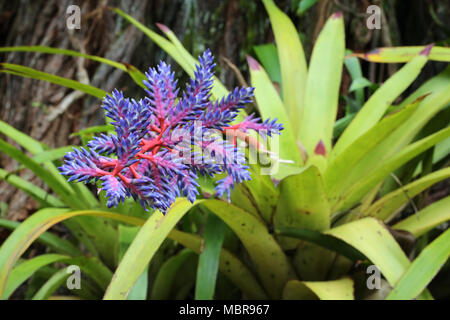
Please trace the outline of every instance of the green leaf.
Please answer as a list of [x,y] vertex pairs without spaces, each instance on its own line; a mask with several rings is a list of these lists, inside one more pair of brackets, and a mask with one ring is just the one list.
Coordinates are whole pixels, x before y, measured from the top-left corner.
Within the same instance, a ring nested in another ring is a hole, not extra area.
[[436,275],[441,267],[448,259],[450,255],[450,229],[448,229],[426,247],[413,262],[403,275],[386,299],[389,300],[400,300],[413,299],[419,295],[426,287]]
[[[74,256],[82,255],[81,250],[73,245],[70,241],[48,232],[43,232],[37,240],[46,246],[59,253]],[[13,230],[19,227],[21,223],[4,219],[0,219],[0,226],[8,229]]]
[[372,82],[371,82],[367,79],[364,77],[360,77],[353,80],[350,87],[348,91],[350,92],[357,91],[364,88],[372,85]]
[[36,70],[32,68],[27,67],[14,64],[6,63],[0,63],[0,72],[10,73],[11,74],[34,79],[42,80],[59,85],[76,90],[78,90],[85,93],[101,99],[106,95],[105,91],[87,84],[84,84],[74,80],[54,75]]
[[226,229],[226,225],[217,217],[213,214],[209,213],[203,234],[204,234],[204,248],[199,257],[197,272],[195,294],[195,300],[212,300],[214,296],[216,282],[219,265],[220,254]]
[[[9,275],[12,269],[20,257],[38,237],[52,226],[62,221],[79,216],[96,216],[113,219],[124,222],[137,225],[141,225],[143,221],[140,219],[115,213],[89,210],[81,211],[71,211],[68,209],[46,208],[36,212],[22,223],[7,239],[2,245],[0,249],[0,295],[3,295],[4,289]],[[93,280],[103,281],[99,278]]]
[[278,8],[272,0],[263,0],[263,3],[269,16],[277,45],[280,66],[281,70],[282,86],[282,96],[286,110],[290,118],[294,134],[298,132],[302,116],[307,76],[307,66],[303,48],[296,29],[292,22],[286,14]]
[[[350,49],[345,51],[346,57],[344,63],[353,81],[352,82],[351,87],[349,91],[355,90],[356,99],[358,103],[359,107],[362,107],[364,100],[364,87],[359,86],[364,83],[367,79],[363,77],[361,66],[359,60],[355,57],[349,57],[348,55],[352,53]],[[368,83],[371,85],[371,82]]]
[[[233,195],[236,197],[239,194],[249,202],[248,206],[256,209],[256,215],[254,216],[262,217],[266,223],[270,223],[274,211],[278,202],[279,192],[275,187],[270,175],[264,174],[262,167],[255,166],[250,164],[250,169],[249,169],[252,179],[244,183],[237,186],[231,196],[231,201],[239,206],[237,202],[234,202]],[[251,213],[254,213],[243,206],[241,208]]]
[[[316,166],[310,166],[299,174],[287,177],[281,181],[279,186],[280,194],[278,205],[273,218],[273,223],[275,227],[295,227],[317,231],[322,231],[330,228],[330,210],[321,175]],[[298,240],[282,238],[280,242],[285,250],[296,248],[299,242]]]
[[6,182],[20,189],[26,193],[33,198],[40,202],[43,206],[61,207],[65,207],[65,204],[55,197],[51,195],[46,191],[36,186],[28,181],[21,178],[20,177],[10,173],[6,170],[0,169],[0,178]]
[[14,268],[11,272],[3,294],[2,299],[8,299],[13,292],[39,269],[45,266],[53,263],[59,261],[69,258],[69,256],[57,254],[44,254],[23,262]]
[[188,258],[192,256],[195,253],[189,249],[184,249],[168,259],[161,267],[156,277],[152,288],[151,299],[154,300],[166,300],[171,298],[171,291],[175,277],[177,273],[182,272],[181,268]]
[[[385,63],[398,63],[407,62],[411,60],[427,47],[425,46],[407,46],[403,47],[389,47],[377,48],[370,51],[364,54],[353,54],[358,57],[372,62]],[[434,46],[431,50],[429,57],[430,60],[437,61],[450,62],[450,48],[444,47]]]
[[314,299],[327,300],[354,300],[354,284],[352,279],[348,277],[337,280],[329,281],[304,281],[292,280],[287,283],[283,293],[283,300],[310,300]]
[[415,103],[407,107],[396,113],[385,118],[372,128],[358,138],[344,151],[338,155],[333,152],[330,156],[328,165],[324,173],[324,181],[327,193],[330,199],[330,204],[335,204],[338,200],[338,196],[345,190],[359,180],[363,178],[373,168],[367,167],[361,170],[361,175],[356,176],[353,170],[356,165],[361,163],[368,154],[407,119],[412,115],[419,105],[420,101],[416,101]]
[[373,216],[383,221],[390,220],[391,217],[414,197],[423,191],[436,183],[445,179],[450,178],[450,168],[445,168],[432,173],[407,185],[403,186],[379,199],[366,210],[362,214]]
[[[26,150],[34,155],[38,154],[42,152],[46,149],[46,146],[38,141],[25,134],[6,123],[0,120],[0,132],[4,134],[16,142],[20,145]],[[49,171],[52,176],[61,183],[61,188],[65,190],[69,193],[74,193],[71,186],[60,173],[56,167],[52,162],[47,162],[43,164]]]
[[[180,55],[187,63],[190,66],[187,68],[182,65],[183,69],[190,75],[188,76],[194,77],[195,66],[199,63],[198,60],[193,57],[184,47],[173,32],[167,27],[160,24],[159,25],[160,28],[172,43],[178,51]],[[226,88],[218,78],[215,75],[213,78],[213,86],[211,91],[213,96],[217,100],[228,94],[228,90]]]
[[272,42],[267,44],[259,45],[253,47],[257,57],[270,77],[271,81],[278,83],[281,87],[281,73],[279,60],[276,46]]
[[294,227],[275,227],[274,231],[275,234],[287,237],[295,238],[313,243],[327,249],[338,253],[354,261],[367,259],[363,254],[349,245],[345,242],[335,237],[321,233],[317,231],[302,228]]
[[299,4],[298,11],[297,9],[297,14],[302,15],[309,9],[318,2],[316,1],[318,0],[301,0]]
[[320,141],[325,145],[326,155],[331,151],[331,147],[334,123],[336,119],[339,95],[339,90],[343,65],[345,48],[345,38],[343,17],[341,13],[337,13],[329,18],[319,35],[312,52],[309,68],[303,113],[299,127],[299,133],[298,138],[304,147],[309,157],[313,155],[316,147]]
[[66,268],[60,270],[51,276],[45,283],[32,298],[32,300],[46,300],[64,283],[69,276],[70,275],[66,272]]
[[350,124],[343,133],[332,151],[333,155],[337,156],[353,143],[356,139],[376,125],[385,113],[387,109],[398,96],[417,78],[428,59],[426,55],[420,54],[392,76],[374,93],[364,105]]
[[409,260],[398,244],[383,224],[379,221],[373,218],[364,218],[331,229],[325,232],[346,242],[361,252],[374,263],[392,286],[396,285],[398,281],[410,264]]
[[68,152],[74,151],[73,150],[74,146],[70,145],[69,145],[67,146],[66,146],[49,150],[46,150],[36,154],[32,159],[36,162],[41,164],[46,162],[48,161],[52,161],[60,159]]
[[109,124],[105,124],[107,125],[92,126],[90,127],[71,134],[71,137],[76,136],[86,136],[97,133],[105,132],[109,132],[114,130],[114,126],[113,126]]
[[145,79],[145,75],[143,74],[133,66],[126,63],[122,63],[110,60],[102,57],[91,55],[84,54],[76,51],[64,49],[55,48],[44,46],[17,46],[15,47],[0,47],[0,52],[36,52],[52,54],[60,54],[68,56],[73,56],[80,57],[95,61],[109,65],[114,67],[118,69],[129,73],[132,79],[139,85],[145,89],[146,88],[142,81]]
[[364,162],[354,168],[352,174],[358,176],[364,175],[368,170],[368,168],[377,168],[384,165],[386,161],[411,142],[428,122],[444,107],[450,102],[450,66],[444,72],[429,80],[402,103],[401,107],[406,105],[412,103],[421,97],[425,96],[418,108],[411,117],[410,117],[396,130],[365,157]]
[[279,158],[292,161],[295,163],[293,164],[278,163],[276,162],[272,165],[278,165],[278,171],[275,171],[274,178],[281,179],[290,173],[289,167],[298,166],[303,163],[297,144],[293,127],[290,125],[292,117],[289,117],[279,96],[268,76],[262,67],[252,58],[247,56],[250,72],[252,86],[255,87],[255,97],[262,119],[277,118],[278,122],[282,123],[284,128],[281,135],[272,137],[273,141],[272,145],[278,149],[270,151],[277,153]]
[[27,150],[33,154],[37,154],[44,151],[43,144],[24,133],[16,129],[7,123],[0,120],[0,132],[11,138]]
[[153,213],[151,217],[146,222],[142,227],[126,252],[116,271],[112,280],[104,296],[105,300],[117,299],[122,300],[126,299],[129,291],[140,276],[163,241],[176,224],[193,205],[186,198],[179,198],[172,206],[165,216],[158,211]]
[[[134,226],[130,227],[122,225],[119,225],[119,260],[122,260],[123,256],[131,243],[135,238],[140,228]],[[148,264],[144,271],[133,286],[128,295],[127,300],[147,300],[148,280]]]
[[265,225],[251,214],[233,205],[223,201],[217,200],[209,200],[201,203],[223,220],[234,232],[239,238],[251,257],[252,261],[264,287],[271,298],[277,298],[281,297],[282,290],[287,280],[296,279],[292,266],[286,256]]
[[38,163],[28,157],[22,152],[8,143],[1,139],[0,140],[0,150],[7,154],[9,156],[21,163],[29,169],[41,179],[56,193],[57,193],[64,202],[76,208],[76,207],[80,208],[80,205],[77,200],[70,196],[70,194],[58,180],[46,170]]
[[399,230],[403,230],[407,231],[411,233],[417,238],[424,234],[436,226],[450,220],[450,196],[447,197],[435,202],[423,209],[417,213],[408,217],[394,225],[393,228]]
[[[244,264],[234,255],[225,249],[222,249],[220,257],[219,266],[220,272],[227,276],[249,299],[256,299],[258,300],[267,299],[267,296],[263,289],[248,267]],[[191,234],[179,231],[180,230],[172,230],[169,234],[169,238],[170,238],[178,242],[182,245],[198,254],[200,253],[203,243],[203,239],[196,235]]]
[[384,162],[382,166],[378,167],[357,183],[350,187],[342,197],[342,201],[338,207],[339,209],[344,210],[350,208],[354,205],[366,194],[374,187],[388,177],[389,174],[413,158],[431,147],[437,143],[449,137],[450,135],[450,127],[439,131],[406,147],[388,160]]

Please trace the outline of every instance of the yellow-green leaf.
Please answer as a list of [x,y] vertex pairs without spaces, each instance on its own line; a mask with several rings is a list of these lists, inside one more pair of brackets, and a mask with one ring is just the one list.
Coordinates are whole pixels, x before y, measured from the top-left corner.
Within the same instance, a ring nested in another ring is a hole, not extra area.
[[[425,46],[406,46],[404,47],[389,47],[377,48],[370,51],[364,54],[355,54],[353,55],[372,62],[385,63],[400,63],[407,62],[413,59],[419,53],[427,47]],[[450,62],[450,48],[444,47],[434,46],[431,50],[429,58],[430,60],[437,61]]]
[[306,87],[304,107],[303,113],[299,127],[299,133],[298,138],[306,150],[308,156],[312,156],[320,142],[324,143],[325,151],[325,157],[331,150],[334,123],[336,119],[339,95],[339,91],[345,51],[345,38],[344,25],[342,13],[335,13],[328,20],[319,35],[312,52]]
[[[287,177],[281,181],[279,187],[280,191],[280,195],[277,208],[273,220],[274,226],[279,227],[296,227],[318,231],[322,231],[328,229],[330,225],[330,210],[321,175],[316,166],[310,166],[299,174]],[[280,241],[284,249],[294,249],[300,241],[283,237]]]
[[424,234],[431,229],[438,225],[450,220],[450,196],[448,196],[438,201],[437,201],[426,207],[417,213],[406,218],[393,226],[394,229],[403,230],[407,231],[411,233],[417,238]]
[[342,134],[332,152],[334,157],[338,155],[354,142],[356,139],[376,125],[393,101],[417,78],[428,59],[427,55],[421,54],[417,56],[392,76],[372,95]]
[[400,300],[413,299],[421,293],[431,281],[445,262],[447,261],[450,255],[450,229],[448,229],[432,242],[423,250],[406,271],[388,296],[386,300]]
[[384,225],[379,221],[373,218],[366,218],[355,221],[331,229],[325,232],[346,242],[354,247],[367,256],[378,268],[392,286],[396,285],[398,281],[410,264],[409,260],[398,244]]
[[389,220],[397,211],[401,209],[403,205],[408,203],[411,199],[424,190],[428,188],[436,183],[445,179],[450,178],[450,168],[445,168],[426,175],[426,176],[400,188],[384,196],[369,207],[363,214],[373,216],[384,221]]
[[346,277],[338,280],[328,281],[304,281],[292,280],[287,283],[283,293],[283,300],[311,300],[315,299],[326,300],[354,300],[354,284],[352,278]]

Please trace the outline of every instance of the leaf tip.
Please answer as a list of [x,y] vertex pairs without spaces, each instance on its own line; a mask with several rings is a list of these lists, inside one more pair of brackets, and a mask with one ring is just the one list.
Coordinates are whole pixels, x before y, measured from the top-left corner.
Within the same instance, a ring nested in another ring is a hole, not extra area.
[[246,55],[247,61],[250,68],[250,69],[255,70],[260,70],[260,66],[256,59],[255,59],[249,55]]
[[170,29],[165,25],[161,23],[156,23],[157,27],[164,33],[165,33],[165,34],[170,32]]
[[322,140],[320,140],[316,146],[314,150],[314,153],[317,155],[323,155],[321,156],[326,157],[326,149],[324,144]]
[[335,12],[331,17],[333,19],[337,19],[342,18],[343,15],[342,11],[337,11],[339,12]]
[[423,55],[427,57],[429,56],[432,48],[433,48],[434,44],[435,43],[433,43],[428,45],[418,54]]

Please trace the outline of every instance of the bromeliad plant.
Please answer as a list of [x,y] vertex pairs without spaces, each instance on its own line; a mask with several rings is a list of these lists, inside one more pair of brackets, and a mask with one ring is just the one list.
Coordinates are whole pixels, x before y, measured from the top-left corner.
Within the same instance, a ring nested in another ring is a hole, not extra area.
[[[144,82],[147,88],[148,97],[137,101],[124,98],[123,93],[116,90],[103,101],[103,106],[114,127],[115,133],[95,138],[87,144],[89,149],[76,150],[66,155],[66,162],[60,169],[63,174],[71,176],[69,181],[75,180],[88,182],[94,179],[103,181],[102,187],[108,198],[107,207],[115,206],[129,196],[140,201],[144,208],[159,209],[164,214],[178,196],[185,195],[193,204],[198,194],[197,173],[213,177],[219,173],[227,173],[225,177],[217,182],[216,190],[218,197],[226,193],[230,198],[230,190],[236,184],[250,179],[250,174],[245,163],[245,154],[237,148],[235,135],[233,141],[227,142],[214,135],[217,130],[224,133],[237,131],[246,132],[251,129],[262,132],[266,135],[279,134],[283,126],[267,119],[262,123],[251,115],[238,124],[230,125],[235,119],[240,109],[250,102],[253,95],[253,88],[237,88],[225,97],[213,103],[210,98],[214,65],[212,54],[207,50],[199,59],[200,63],[196,69],[195,75],[177,102],[177,83],[169,66],[162,62],[157,69],[150,69]],[[115,158],[103,156],[97,153],[116,154]]]
[[[448,167],[425,175],[425,170],[417,169],[417,157],[434,146],[434,157],[428,157],[436,169],[448,153],[449,121],[443,124],[433,121],[450,103],[450,69],[429,80],[397,106],[391,105],[414,80],[428,60],[450,61],[448,49],[436,47],[384,48],[362,57],[377,62],[408,62],[405,66],[390,78],[364,103],[364,92],[358,96],[363,106],[339,135],[334,136],[345,45],[343,17],[338,12],[328,20],[317,40],[308,67],[295,26],[271,0],[263,0],[271,21],[276,40],[281,74],[281,94],[277,92],[264,69],[254,58],[248,57],[252,87],[260,116],[277,133],[281,128],[266,119],[277,117],[284,129],[279,138],[279,158],[292,162],[278,162],[279,170],[270,176],[259,174],[259,165],[249,165],[250,179],[238,184],[230,194],[231,202],[201,196],[213,191],[200,177],[198,198],[194,203],[178,197],[164,216],[159,210],[149,215],[131,200],[118,204],[126,195],[133,195],[149,206],[164,210],[173,202],[176,189],[167,195],[155,186],[158,175],[165,180],[162,186],[173,186],[193,200],[196,193],[178,182],[196,170],[188,165],[170,161],[170,167],[160,166],[171,153],[173,140],[146,150],[147,146],[163,139],[164,126],[178,124],[169,120],[187,103],[189,110],[207,110],[227,103],[220,98],[227,95],[231,101],[236,94],[246,101],[251,95],[249,88],[229,94],[217,78],[213,78],[211,102],[207,92],[197,101],[192,90],[198,83],[189,84],[185,95],[177,100],[158,93],[170,91],[158,82],[162,76],[173,81],[165,66],[145,76],[133,67],[77,52],[44,47],[2,48],[3,51],[33,51],[80,56],[109,64],[125,71],[149,93],[149,100],[136,101],[124,99],[118,91],[104,100],[104,107],[114,123],[101,129],[116,131],[90,141],[88,148],[70,154],[61,170],[76,179],[101,178],[111,205],[119,204],[116,209],[106,209],[105,191],[100,192],[100,202],[81,184],[69,183],[58,173],[54,161],[68,150],[45,151],[42,145],[1,122],[0,131],[15,140],[34,156],[30,157],[0,139],[0,149],[32,170],[55,192],[55,197],[6,171],[1,171],[3,178],[21,188],[40,201],[44,207],[20,225],[0,220],[3,226],[16,229],[0,248],[0,294],[4,299],[37,270],[52,276],[29,295],[47,299],[67,276],[65,270],[59,271],[50,265],[57,261],[80,266],[89,286],[72,294],[87,298],[124,299],[128,297],[161,299],[184,297],[195,285],[195,298],[208,299],[237,287],[243,298],[262,299],[344,299],[365,298],[364,294],[354,290],[367,279],[360,280],[354,266],[370,263],[377,266],[390,286],[388,298],[398,299],[431,298],[426,286],[449,257],[450,231],[446,230],[424,248],[412,263],[393,236],[403,229],[418,238],[449,219],[449,196],[397,222],[398,213],[417,195],[430,186],[450,176]],[[140,29],[161,47],[195,79],[204,77],[195,67],[196,62],[167,27],[158,25],[167,38],[162,37],[116,8],[117,13]],[[67,79],[45,74],[29,68],[3,63],[1,71],[55,82],[104,99],[105,91]],[[93,257],[87,257],[80,247],[45,231],[61,220]],[[20,257],[37,237],[55,252],[33,258],[16,265]],[[256,123],[241,110],[234,109],[236,121],[220,123],[216,129],[245,129],[242,123]],[[405,178],[401,187],[393,185],[390,176],[399,176],[400,171],[414,171],[409,176],[418,178],[411,182]],[[202,111],[178,125],[188,128],[196,116],[223,116]],[[250,142],[252,137],[238,130],[236,136]],[[111,183],[119,187],[120,193],[114,192]],[[110,223],[103,218],[113,219],[118,223]],[[150,191],[142,196],[140,189]],[[179,251],[178,244],[188,248]],[[132,230],[125,224],[138,226]],[[117,157],[105,155],[109,151]],[[198,259],[192,253],[201,253]]]

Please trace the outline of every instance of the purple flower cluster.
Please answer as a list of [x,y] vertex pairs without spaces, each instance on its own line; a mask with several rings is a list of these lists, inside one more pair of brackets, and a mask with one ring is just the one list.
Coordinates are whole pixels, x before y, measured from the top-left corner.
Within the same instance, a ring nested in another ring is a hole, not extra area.
[[146,76],[147,97],[138,101],[124,97],[122,92],[115,90],[103,100],[102,106],[115,129],[115,134],[97,136],[87,144],[87,148],[80,148],[66,154],[64,164],[59,168],[62,174],[70,176],[69,181],[102,181],[101,189],[106,192],[108,207],[116,206],[130,196],[139,201],[144,208],[160,209],[164,214],[178,196],[185,196],[193,203],[199,193],[197,180],[198,174],[213,176],[221,173],[225,177],[217,181],[216,190],[218,196],[226,195],[230,198],[230,190],[236,184],[251,178],[243,151],[236,146],[236,133],[233,141],[225,141],[222,137],[236,132],[245,133],[249,129],[257,131],[262,135],[279,134],[283,127],[274,120],[261,122],[251,115],[241,122],[231,125],[241,108],[251,101],[253,94],[253,88],[237,88],[221,99],[213,102],[211,98],[214,64],[212,55],[208,49],[199,58],[194,77],[187,85],[186,90],[178,98],[177,82],[169,66],[162,61],[156,69],[150,69]]

